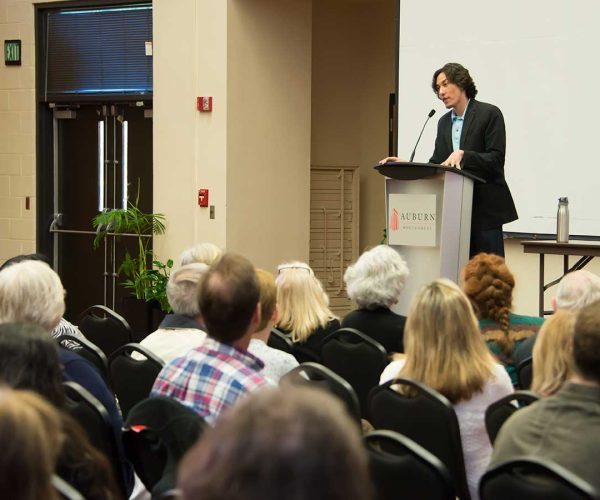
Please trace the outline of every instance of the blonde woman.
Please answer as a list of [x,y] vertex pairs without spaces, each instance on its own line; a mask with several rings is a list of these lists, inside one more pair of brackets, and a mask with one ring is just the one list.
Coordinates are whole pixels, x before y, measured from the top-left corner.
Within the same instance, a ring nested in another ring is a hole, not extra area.
[[542,396],[549,396],[557,392],[571,375],[573,371],[573,339],[575,324],[575,314],[567,310],[559,310],[546,321],[539,331],[533,350],[533,371],[532,390]]
[[485,429],[484,418],[485,410],[490,404],[513,391],[510,379],[503,367],[495,361],[480,335],[477,321],[469,301],[457,285],[447,279],[438,279],[423,287],[413,300],[408,316],[404,334],[405,356],[397,355],[395,359],[382,373],[381,384],[397,377],[415,379],[444,395],[454,406],[459,424],[468,484],[473,499],[478,498],[478,483],[490,460],[492,448]]
[[277,288],[277,301],[280,315],[276,327],[284,333],[288,334],[297,346],[296,356],[301,361],[315,360],[320,361],[322,340],[329,334],[340,328],[339,319],[329,310],[329,299],[320,282],[314,275],[313,271],[307,264],[300,262],[291,262],[279,266],[276,280]]

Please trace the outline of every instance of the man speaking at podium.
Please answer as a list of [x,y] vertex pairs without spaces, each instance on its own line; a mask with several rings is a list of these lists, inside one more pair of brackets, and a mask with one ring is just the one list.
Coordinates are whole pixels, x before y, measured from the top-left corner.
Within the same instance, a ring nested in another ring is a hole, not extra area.
[[[506,137],[503,115],[496,106],[474,100],[478,90],[467,69],[456,63],[448,63],[434,73],[432,81],[433,91],[450,111],[439,119],[434,153],[429,162],[464,170],[484,179],[485,183],[475,182],[474,186],[471,231],[470,257],[484,251],[504,256],[502,225],[518,218],[512,197],[504,176]],[[400,161],[395,157],[389,157],[379,162]]]

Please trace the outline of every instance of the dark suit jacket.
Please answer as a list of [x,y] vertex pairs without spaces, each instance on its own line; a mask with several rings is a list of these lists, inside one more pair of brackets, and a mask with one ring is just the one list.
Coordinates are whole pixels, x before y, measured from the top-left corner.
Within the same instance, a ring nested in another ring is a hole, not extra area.
[[[496,106],[471,99],[467,107],[460,140],[460,147],[464,152],[461,169],[484,179],[486,184],[475,182],[473,197],[472,230],[483,230],[497,228],[518,218],[515,206],[511,194],[504,177],[504,169],[506,142],[505,126],[502,113]],[[448,112],[439,119],[434,153],[429,162],[439,164],[446,160],[453,151],[452,140],[452,127],[451,112]]]

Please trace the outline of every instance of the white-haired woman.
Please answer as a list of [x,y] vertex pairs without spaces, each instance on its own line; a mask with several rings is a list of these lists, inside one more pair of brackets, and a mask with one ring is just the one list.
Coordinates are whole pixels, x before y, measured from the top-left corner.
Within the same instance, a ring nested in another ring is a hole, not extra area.
[[441,393],[453,404],[459,423],[467,480],[472,499],[478,499],[478,483],[491,458],[492,448],[485,427],[485,411],[490,404],[513,391],[510,378],[501,364],[496,362],[487,348],[479,330],[478,323],[469,300],[456,284],[446,279],[438,279],[421,288],[415,297],[410,308],[405,330],[405,356],[398,356],[382,373],[381,384],[397,377],[414,379]]
[[[156,330],[141,341],[141,345],[160,357],[167,364],[177,357],[187,354],[190,350],[199,346],[204,342],[206,335],[199,306],[198,296],[199,284],[203,275],[209,266],[203,263],[191,263],[183,266],[171,273],[166,290],[168,301],[174,313],[167,315]],[[142,354],[134,353],[133,358],[138,359],[143,359]]]
[[209,266],[223,255],[223,250],[214,244],[209,242],[205,242],[196,245],[183,251],[180,257],[180,262],[182,266],[194,263],[202,263]]
[[348,267],[344,275],[348,296],[358,305],[358,309],[349,313],[342,321],[342,327],[355,328],[382,344],[388,352],[404,352],[403,338],[406,318],[391,311],[391,307],[397,302],[404,287],[409,271],[407,264],[399,254],[387,245],[379,245],[363,253],[355,263]]
[[339,319],[329,310],[329,299],[320,282],[314,275],[313,271],[307,264],[300,262],[284,263],[278,267],[278,275],[276,279],[277,289],[277,301],[280,315],[276,328],[289,335],[296,346],[296,357],[301,361],[320,361],[322,340],[329,334],[340,328]]

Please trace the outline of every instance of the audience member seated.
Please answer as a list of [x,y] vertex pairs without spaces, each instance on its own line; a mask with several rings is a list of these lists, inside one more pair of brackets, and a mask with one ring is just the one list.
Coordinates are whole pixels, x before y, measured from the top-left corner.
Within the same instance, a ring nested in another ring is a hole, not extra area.
[[366,458],[357,426],[351,420],[340,402],[327,393],[315,389],[290,387],[283,391],[273,389],[259,392],[242,401],[221,417],[214,428],[208,429],[183,459],[179,469],[178,486],[182,490],[183,500],[255,500],[278,499],[311,500],[369,500],[372,496]]
[[[556,296],[552,298],[552,307],[554,311],[563,310],[577,311],[588,304],[600,299],[600,277],[586,270],[578,270],[567,274],[562,278],[557,287]],[[516,366],[524,360],[532,356],[533,348],[537,335],[536,333],[518,345],[514,353],[513,360]]]
[[205,243],[201,243],[183,251],[180,257],[180,264],[183,266],[194,263],[201,263],[209,266],[211,265],[222,256],[223,252],[219,247],[211,243],[207,242]]
[[248,348],[249,352],[264,362],[265,366],[263,370],[263,375],[276,384],[282,376],[298,366],[297,360],[291,355],[280,350],[269,347],[267,343],[274,324],[277,320],[278,313],[277,302],[277,289],[273,275],[268,271],[261,269],[256,269],[257,276],[260,288],[261,322],[257,330],[253,335]]
[[480,329],[490,350],[505,367],[511,378],[512,384],[517,385],[516,366],[512,356],[517,345],[538,331],[543,322],[543,318],[518,315],[511,312],[513,291],[515,284],[514,277],[502,257],[493,254],[481,253],[472,258],[463,269],[463,289],[473,305],[479,320]]
[[308,351],[309,359],[320,360],[322,340],[329,334],[339,329],[341,324],[329,308],[329,299],[320,282],[314,275],[313,271],[307,264],[299,262],[291,262],[279,266],[276,280],[277,288],[277,299],[279,310],[279,319],[276,327],[284,333],[289,335],[294,343],[302,350]]
[[[112,473],[107,459],[90,444],[88,439],[80,425],[66,413],[66,399],[62,383],[62,368],[58,356],[56,344],[46,331],[35,325],[6,323],[0,325],[0,383],[15,389],[24,389],[34,391],[60,411],[61,440],[56,469],[57,474],[74,487],[87,499],[103,500],[119,497]],[[131,469],[123,454],[120,468],[123,474],[131,475]]]
[[[74,325],[61,316],[58,324],[51,333],[53,337],[58,338],[64,335],[69,335],[74,337],[85,338],[83,334],[76,325]],[[4,262],[0,267],[0,271],[11,265],[27,260],[33,260],[45,262],[50,265],[49,260],[42,254],[36,253],[34,254],[24,254],[13,257]]]
[[573,356],[572,347],[576,314],[567,310],[559,310],[543,323],[538,334],[538,338],[533,349],[533,376],[531,390],[542,396],[549,396],[557,392],[572,375],[573,365]]
[[[0,271],[0,323],[30,323],[38,326],[50,334],[59,322],[65,310],[64,296],[65,292],[59,277],[46,263],[34,260],[26,260],[10,266]],[[122,426],[122,419],[113,395],[98,371],[91,363],[75,353],[59,347],[58,350],[60,362],[63,367],[63,380],[76,382],[93,394],[105,407],[110,415],[115,434],[120,437]],[[124,472],[128,489],[133,487],[133,470],[129,465]]]
[[[194,263],[186,265],[171,273],[166,290],[168,302],[173,310],[173,314],[168,314],[159,326],[158,330],[152,333],[141,341],[141,345],[160,357],[166,364],[177,357],[185,354],[190,350],[201,345],[207,335],[203,330],[202,319],[198,303],[198,291],[201,277],[208,268],[207,264]],[[134,352],[134,357],[138,358],[143,356]]]
[[199,306],[208,335],[202,345],[193,349],[165,366],[157,378],[152,391],[152,395],[172,397],[195,411],[212,425],[222,411],[231,406],[245,394],[270,384],[262,373],[265,364],[247,351],[250,340],[260,322],[259,284],[252,264],[246,258],[227,252],[205,272],[200,284],[199,295]]
[[59,496],[51,484],[51,477],[55,470],[57,457],[62,446],[64,438],[60,416],[52,406],[37,395],[28,391],[17,391],[2,387],[0,391],[0,446],[2,450],[0,457],[0,490],[2,497],[14,500],[28,500],[39,499],[58,500]]
[[572,376],[557,393],[520,410],[510,417],[501,429],[496,441],[491,466],[525,455],[551,460],[571,471],[592,485],[596,490],[600,492],[597,455],[600,448],[600,300],[582,308],[578,314],[575,322],[573,342],[574,372]]
[[403,339],[406,318],[391,311],[390,308],[397,303],[409,273],[407,265],[403,258],[397,252],[387,245],[380,245],[363,253],[353,265],[349,266],[344,275],[348,296],[357,303],[359,308],[345,316],[342,322],[342,327],[354,328],[367,335],[382,344],[388,352],[404,352]]
[[504,368],[494,360],[481,337],[475,315],[467,298],[457,285],[447,279],[438,279],[423,287],[414,298],[409,311],[404,336],[405,356],[396,355],[395,360],[382,372],[381,383],[400,377],[413,379],[422,382],[445,396],[453,405],[458,418],[469,490],[473,499],[478,498],[478,486],[480,478],[488,464],[492,451],[484,421],[485,411],[490,404],[513,391],[512,384]]

